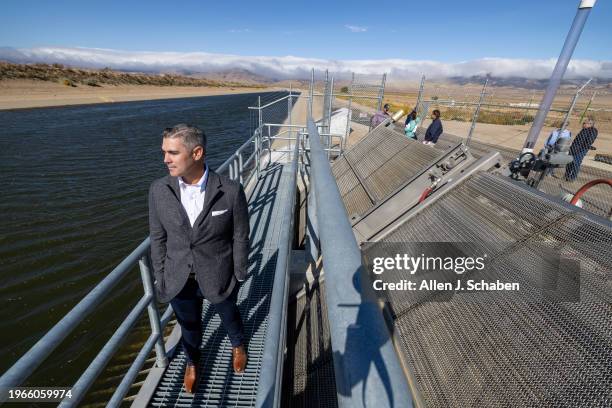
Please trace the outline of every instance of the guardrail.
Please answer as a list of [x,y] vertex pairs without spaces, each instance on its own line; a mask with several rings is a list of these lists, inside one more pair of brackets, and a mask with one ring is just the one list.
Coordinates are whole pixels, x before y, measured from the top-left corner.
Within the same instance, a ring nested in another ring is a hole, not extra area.
[[293,156],[291,161],[289,201],[282,216],[282,224],[289,227],[284,228],[279,239],[280,243],[274,277],[273,289],[270,302],[266,340],[260,374],[256,403],[256,407],[280,407],[282,376],[286,336],[287,306],[288,299],[289,281],[288,277],[295,219],[294,214],[296,197],[298,160],[300,156],[300,135],[299,132],[296,136],[296,142],[293,148]]
[[[156,354],[156,366],[166,367],[168,362],[163,341],[163,331],[172,316],[172,310],[169,305],[160,319],[156,305],[154,287],[149,258],[150,239],[148,236],[132,253],[122,260],[119,264],[11,367],[0,378],[0,391],[20,386],[87,316],[91,314],[110,292],[132,269],[138,262],[144,289],[144,295],[132,309],[108,341],[73,386],[70,399],[64,398],[59,407],[70,407],[77,406],[123,342],[143,311],[147,308],[152,332],[115,391],[109,402],[109,406],[118,406],[127,393],[150,352],[155,348]],[[270,152],[271,139],[263,136],[262,127],[258,127],[249,139],[232,155],[216,169],[217,173],[229,172],[229,177],[247,185],[254,176],[258,178],[261,170],[261,157],[266,141]],[[245,160],[243,154],[251,144],[255,145],[253,152]],[[5,401],[6,393],[2,392],[0,403]],[[245,179],[244,174],[248,171],[249,175]],[[253,163],[253,168],[248,167]]]
[[331,333],[331,340],[339,407],[362,407],[366,406],[389,407],[413,407],[412,394],[389,335],[381,310],[377,304],[363,299],[361,279],[363,275],[360,250],[355,239],[348,217],[329,163],[321,146],[319,133],[313,119],[309,118],[308,123],[311,163],[311,182],[314,186],[317,222],[326,283],[326,296]]

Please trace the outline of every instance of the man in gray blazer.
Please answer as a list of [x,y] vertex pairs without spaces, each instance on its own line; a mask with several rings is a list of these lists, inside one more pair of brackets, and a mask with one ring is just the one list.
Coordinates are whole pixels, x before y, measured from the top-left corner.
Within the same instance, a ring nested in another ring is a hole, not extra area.
[[153,182],[149,192],[149,216],[152,262],[158,301],[171,303],[182,332],[181,340],[187,359],[184,383],[187,392],[193,392],[197,379],[197,369],[202,331],[201,315],[203,298],[209,300],[219,314],[232,344],[234,372],[241,373],[245,370],[247,356],[243,341],[243,325],[236,303],[239,285],[247,276],[249,241],[249,224],[246,197],[241,184],[216,173],[205,164],[206,138],[201,129],[183,124],[179,124],[163,132],[162,152],[170,174]]

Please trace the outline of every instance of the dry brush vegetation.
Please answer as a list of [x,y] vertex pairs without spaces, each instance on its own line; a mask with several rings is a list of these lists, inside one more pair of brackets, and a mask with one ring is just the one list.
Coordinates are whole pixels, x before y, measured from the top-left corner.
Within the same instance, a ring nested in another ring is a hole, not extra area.
[[[91,70],[67,67],[61,64],[16,64],[5,62],[0,62],[0,80],[21,79],[46,81],[59,83],[71,87],[83,86],[96,87],[108,85],[142,85],[167,86],[214,87],[236,87],[245,86],[244,84],[232,82],[223,82],[172,74],[162,74],[130,73],[117,71],[107,68],[100,70]],[[265,87],[262,85],[249,85],[249,87]]]

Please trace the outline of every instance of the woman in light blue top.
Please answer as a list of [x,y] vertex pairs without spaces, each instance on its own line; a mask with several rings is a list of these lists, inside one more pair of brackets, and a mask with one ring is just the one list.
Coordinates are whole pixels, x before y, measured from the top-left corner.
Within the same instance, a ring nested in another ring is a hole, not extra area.
[[412,139],[417,140],[416,131],[418,126],[420,122],[420,120],[417,116],[416,112],[413,110],[409,115],[406,122],[405,131],[406,136]]

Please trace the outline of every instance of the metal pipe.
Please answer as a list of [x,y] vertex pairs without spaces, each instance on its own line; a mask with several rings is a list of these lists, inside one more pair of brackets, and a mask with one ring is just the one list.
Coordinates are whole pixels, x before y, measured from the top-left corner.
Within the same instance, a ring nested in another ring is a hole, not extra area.
[[[316,270],[316,265],[319,255],[319,236],[317,224],[316,193],[314,186],[315,181],[312,176],[311,155],[306,153],[306,148],[305,150],[305,157],[308,156],[308,162],[309,182],[307,202],[307,218],[306,233],[308,238],[306,243],[307,247],[307,253],[310,257],[311,271]],[[308,147],[308,153],[310,150]]]
[[244,180],[243,175],[244,170],[243,159],[241,152],[237,152],[237,159],[238,157],[237,164],[238,168],[239,182],[242,184]]
[[256,407],[276,407],[280,405],[280,397],[282,377],[283,356],[285,351],[287,308],[289,280],[288,276],[293,239],[294,217],[297,183],[297,163],[299,155],[299,141],[295,143],[294,153],[290,167],[290,177],[288,181],[290,187],[288,200],[282,214],[281,225],[288,226],[280,233],[278,254],[274,277],[273,290],[271,295],[265,345],[261,365],[259,383],[256,402]]
[[34,371],[58,346],[95,308],[127,273],[142,255],[148,250],[150,243],[150,238],[148,237],[92,290],[69,312],[33,346],[8,370],[0,378],[0,389],[17,387],[31,375]]
[[577,90],[573,97],[567,112],[564,118],[563,125],[562,123],[560,135],[567,126],[569,122],[569,119],[574,108],[581,93],[587,85],[591,82],[593,78],[590,78],[589,80],[585,82],[585,84]]
[[258,128],[257,133],[257,135],[255,139],[256,161],[256,175],[258,180],[259,180],[260,170],[260,165],[261,145],[261,128]]
[[167,325],[172,318],[173,312],[172,306],[168,305],[162,316],[160,320],[161,325],[161,329],[164,330]]
[[327,124],[328,132],[331,133],[331,116],[333,108],[332,106],[333,104],[333,96],[332,96],[334,84],[334,79],[335,78],[331,77],[330,87],[329,90],[330,90],[328,98],[328,105],[327,120]]
[[[443,105],[449,103],[460,106],[477,106],[478,102],[457,101],[445,100],[441,100],[425,100],[421,102],[426,103],[434,103],[439,105]],[[523,106],[513,106],[509,104],[491,103],[483,103],[482,105],[486,107],[510,108],[519,109],[525,108]],[[566,113],[567,111],[566,109],[552,108],[548,111],[555,112]],[[536,110],[539,108],[531,108],[531,109],[527,107],[526,110]]]
[[581,124],[591,105],[593,101],[596,94],[596,92],[595,90],[592,94],[590,99],[581,115],[579,120],[579,124]]
[[152,334],[159,338],[155,344],[156,358],[156,365],[163,368],[167,367],[168,361],[165,348],[162,337],[162,332],[159,315],[156,305],[156,301],[155,290],[150,265],[150,259],[147,253],[139,260],[139,267],[143,284],[144,292],[145,296],[151,296],[152,300],[148,305],[147,308]]
[[322,149],[315,123],[309,116],[308,127],[312,161],[311,174],[316,192],[317,217],[326,281],[326,293],[338,402],[339,407],[413,407],[412,395],[393,345],[378,304],[364,299],[362,292],[367,283],[360,280],[364,276],[360,250],[358,246],[329,163]]
[[420,83],[419,92],[417,98],[416,106],[415,107],[415,111],[419,112],[418,111],[418,108],[423,99],[423,95],[425,79],[425,75],[422,75],[421,81]]
[[470,129],[467,138],[466,143],[466,147],[470,143],[476,124],[479,115],[480,109],[485,97],[486,93],[486,88],[488,83],[488,79],[487,77],[483,86],[478,104],[475,111]]
[[382,77],[382,81],[381,86],[379,90],[379,98],[377,108],[378,112],[382,110],[382,104],[384,97],[384,93],[386,81],[386,73],[384,73]]
[[151,295],[144,295],[117,329],[109,340],[72,387],[72,395],[70,399],[64,399],[58,406],[62,408],[73,407],[77,406],[84,397],[86,393],[102,370],[103,370],[121,344],[125,339],[127,335],[142,313],[153,298]]
[[585,24],[588,16],[596,0],[581,0],[579,7],[556,64],[550,79],[538,111],[523,147],[523,152],[531,152],[534,148],[547,115],[568,65]]
[[253,107],[249,107],[247,108],[253,110],[264,109],[279,102],[289,98],[289,95],[287,95],[280,98],[266,104],[260,107],[258,106]]
[[263,120],[262,119],[262,113],[261,100],[261,96],[258,96],[258,108],[259,106],[258,113],[258,118],[259,124],[258,122],[258,127],[262,125]]
[[313,99],[314,85],[314,68],[312,68],[311,74],[311,78],[309,94],[308,116],[312,116]]
[[[355,74],[354,75],[354,71],[352,74],[351,81],[349,88],[348,108],[347,117],[347,121],[345,133],[345,139],[349,138],[350,132],[350,128],[351,130],[350,124],[352,117],[352,106],[353,90]],[[344,145],[344,141],[343,139],[342,145]],[[342,147],[344,146],[341,146],[341,150],[343,150]]]
[[151,334],[138,354],[125,375],[109,401],[106,406],[112,408],[121,406],[123,399],[128,392],[132,384],[139,373],[140,370],[153,347],[156,343],[163,340],[160,335]]

